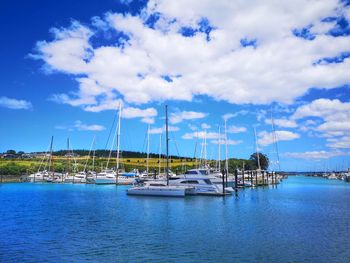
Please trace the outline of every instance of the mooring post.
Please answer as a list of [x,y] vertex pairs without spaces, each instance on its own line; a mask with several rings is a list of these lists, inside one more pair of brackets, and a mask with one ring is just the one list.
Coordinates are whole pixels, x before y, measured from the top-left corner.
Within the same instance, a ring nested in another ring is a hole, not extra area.
[[256,170],[255,172],[256,186],[258,186],[258,173]]
[[156,169],[154,169],[153,178],[156,179]]
[[245,178],[244,180],[245,173],[243,168],[242,170],[242,176],[243,188],[245,185]]
[[238,170],[236,167],[234,175],[235,177],[235,187],[237,190],[238,186]]
[[225,169],[225,186],[228,187],[228,170]]
[[250,180],[251,182],[251,186],[253,186],[253,172],[251,171],[249,171]]
[[265,172],[263,171],[261,171],[262,177],[262,185],[265,185]]
[[222,172],[222,193],[225,194],[225,169],[223,169]]

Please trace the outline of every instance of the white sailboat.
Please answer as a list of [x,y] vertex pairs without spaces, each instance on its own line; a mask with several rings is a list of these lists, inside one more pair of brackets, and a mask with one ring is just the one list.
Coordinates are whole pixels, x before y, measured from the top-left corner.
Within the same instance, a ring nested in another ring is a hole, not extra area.
[[178,186],[169,185],[169,149],[168,126],[168,121],[167,106],[165,106],[166,110],[166,181],[147,181],[143,183],[135,185],[127,190],[128,195],[151,196],[159,196],[180,197],[184,197],[187,192],[191,191],[192,187],[186,185]]
[[[122,107],[120,102],[119,109],[118,124],[114,135],[108,159],[106,166],[106,168],[95,176],[95,184],[101,185],[104,184],[117,184],[118,177],[119,161],[119,157],[120,137],[120,129],[121,121]],[[110,160],[113,147],[116,138],[117,136],[117,164],[116,171],[112,169],[108,169],[108,165]]]

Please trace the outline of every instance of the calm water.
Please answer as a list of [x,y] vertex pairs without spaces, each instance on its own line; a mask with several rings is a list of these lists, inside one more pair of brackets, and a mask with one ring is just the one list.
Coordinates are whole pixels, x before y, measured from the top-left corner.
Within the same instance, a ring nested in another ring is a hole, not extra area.
[[275,188],[246,189],[240,191],[237,197],[188,197],[184,199],[147,197],[130,197],[125,194],[126,186],[65,185],[25,184],[0,184],[0,262],[80,262],[84,261],[97,262],[226,262],[350,262],[350,184],[339,181],[333,181],[317,178],[291,177]]

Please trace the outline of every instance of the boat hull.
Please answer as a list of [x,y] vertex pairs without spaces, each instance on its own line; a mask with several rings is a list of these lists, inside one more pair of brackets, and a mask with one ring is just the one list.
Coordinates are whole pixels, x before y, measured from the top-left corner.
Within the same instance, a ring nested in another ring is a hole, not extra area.
[[134,187],[127,190],[127,194],[129,195],[148,196],[154,196],[173,197],[184,197],[185,195],[185,188],[181,188],[159,187]]

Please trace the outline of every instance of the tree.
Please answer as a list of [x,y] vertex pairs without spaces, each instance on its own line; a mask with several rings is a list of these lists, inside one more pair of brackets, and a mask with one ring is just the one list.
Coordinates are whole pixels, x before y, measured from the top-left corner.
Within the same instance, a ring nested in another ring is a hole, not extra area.
[[250,157],[250,162],[251,160],[255,167],[253,168],[257,169],[258,167],[258,160],[257,156],[259,155],[260,166],[262,170],[267,170],[269,166],[269,159],[265,154],[261,153],[253,153]]
[[16,154],[16,151],[14,150],[7,150],[6,153],[9,154]]

